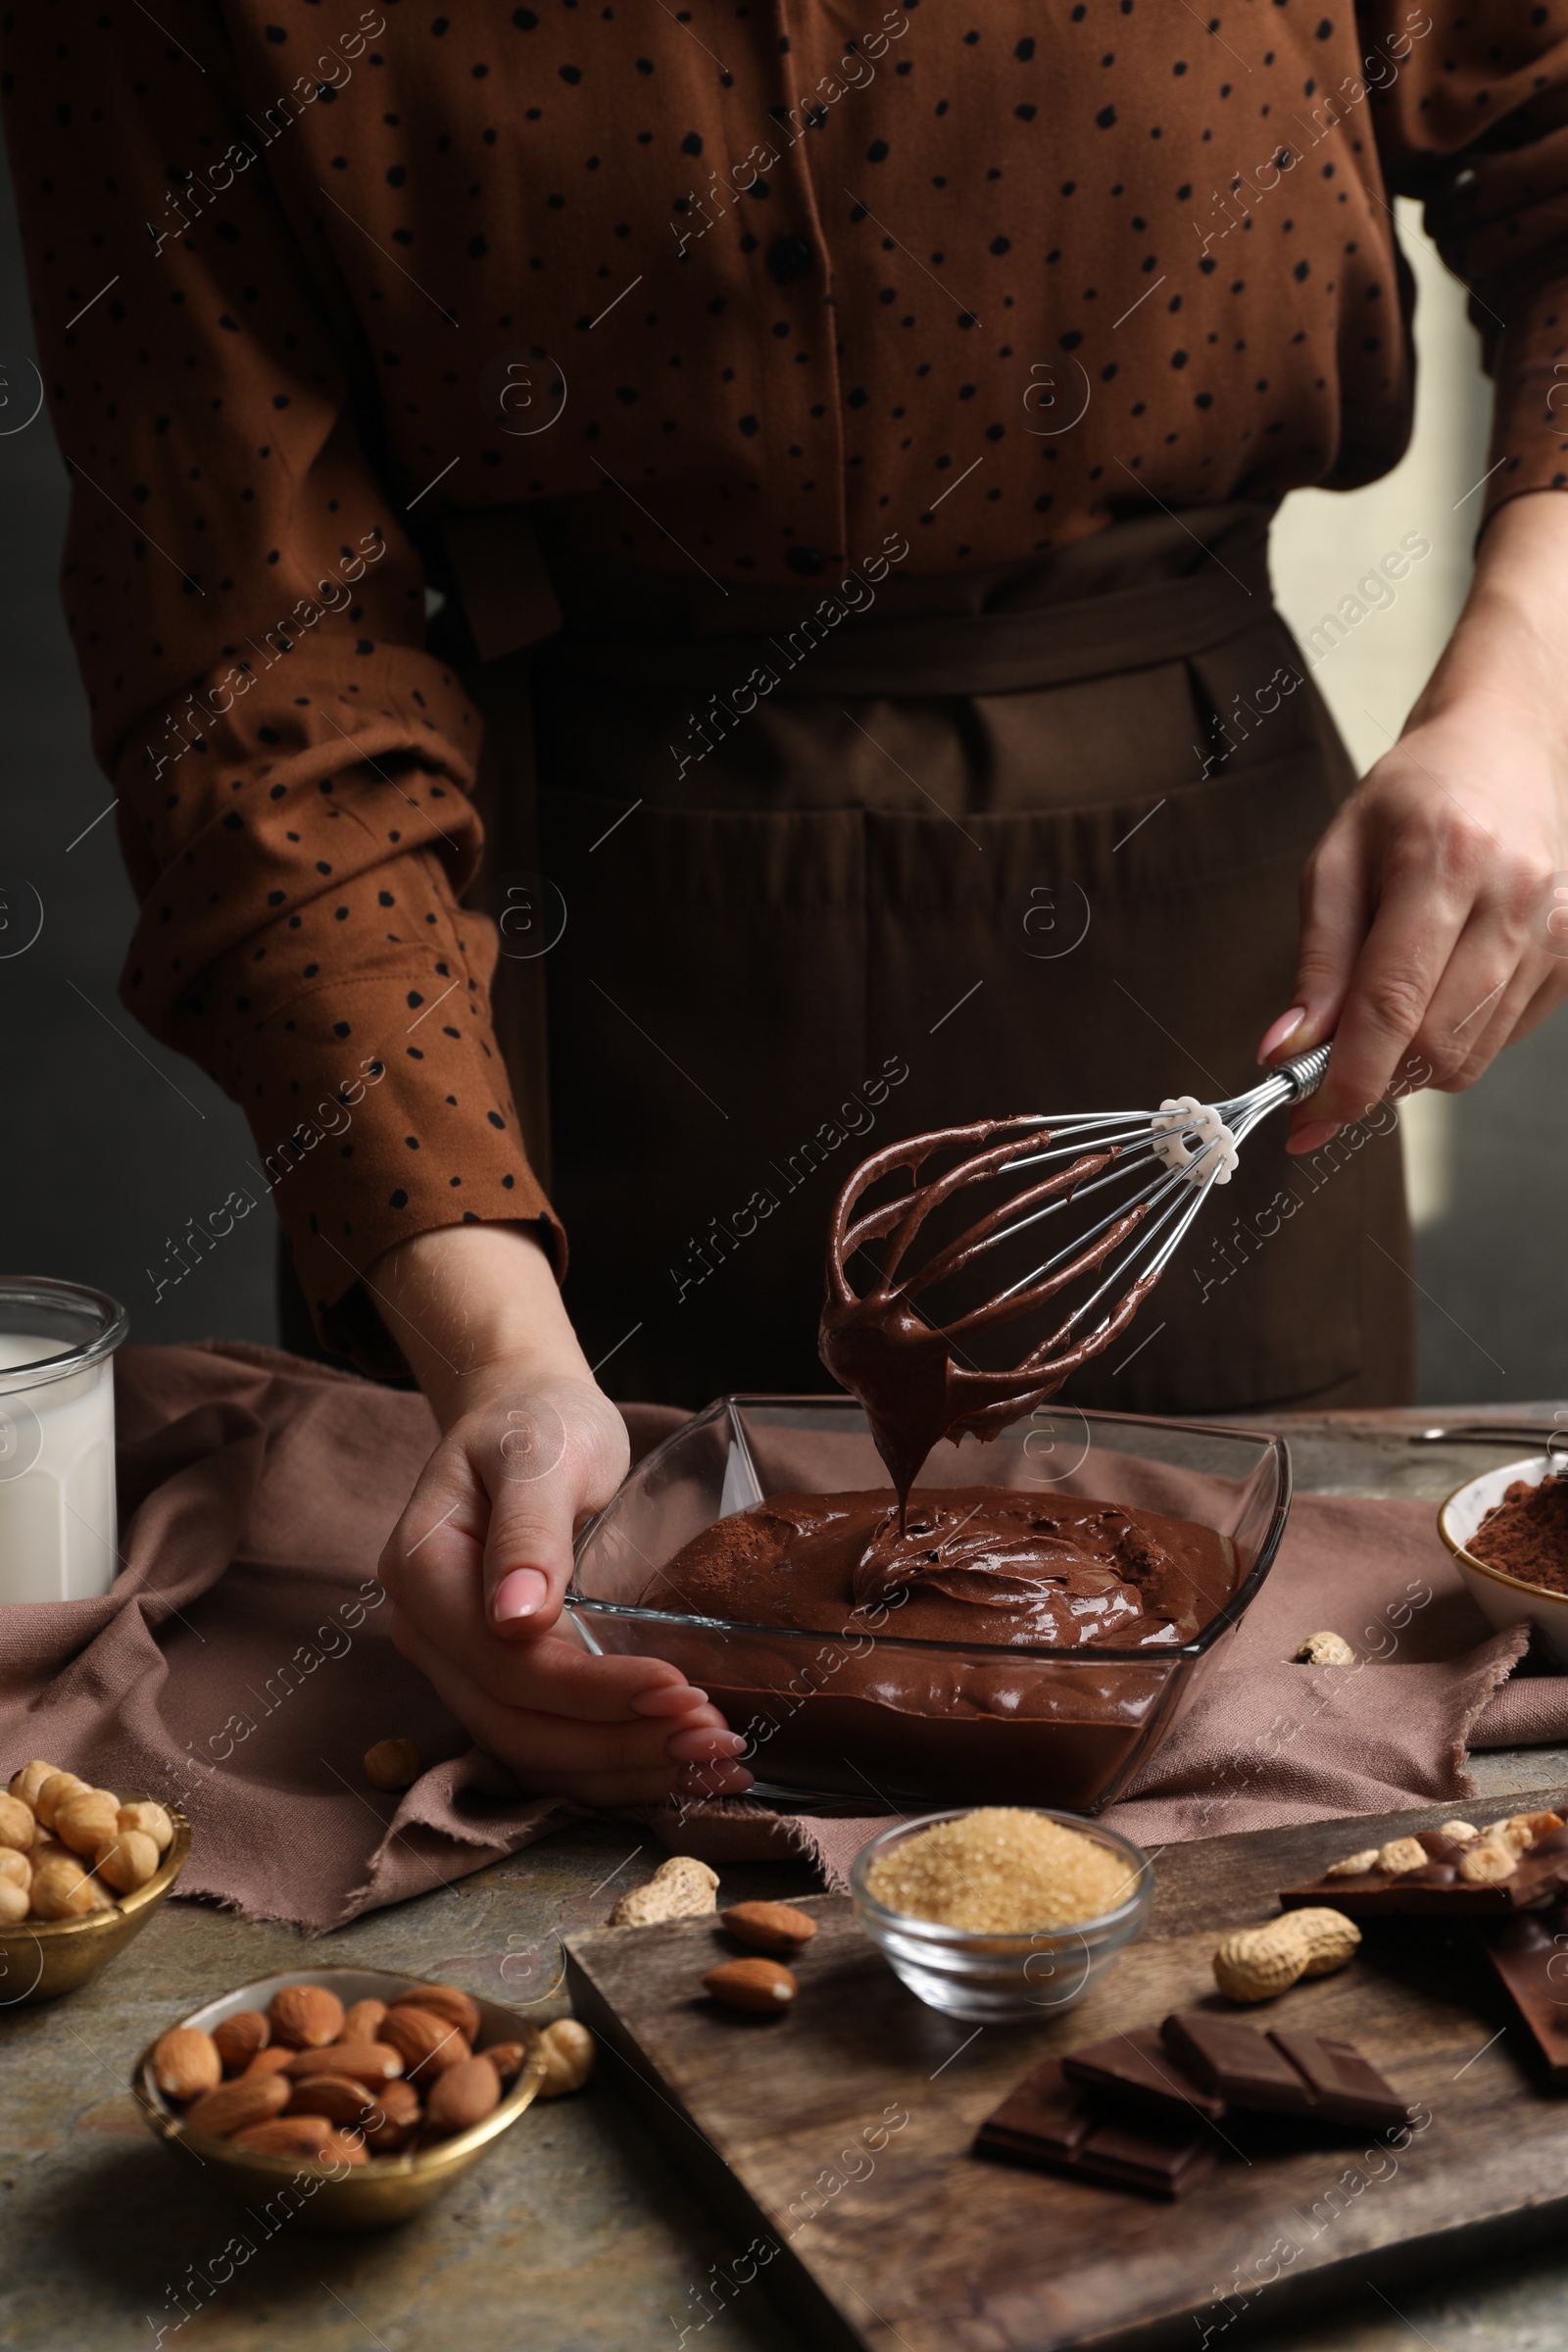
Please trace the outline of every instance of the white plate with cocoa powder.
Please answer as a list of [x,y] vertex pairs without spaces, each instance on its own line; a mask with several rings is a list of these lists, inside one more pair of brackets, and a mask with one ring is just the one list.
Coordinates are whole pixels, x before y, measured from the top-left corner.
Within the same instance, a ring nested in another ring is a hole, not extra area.
[[[1438,1532],[1452,1555],[1464,1586],[1495,1631],[1528,1622],[1539,1634],[1556,1663],[1568,1666],[1568,1592],[1556,1592],[1478,1556],[1468,1547],[1492,1512],[1504,1501],[1508,1489],[1516,1484],[1534,1488],[1568,1469],[1561,1457],[1545,1453],[1485,1472],[1459,1486],[1438,1509]],[[1561,1567],[1568,1578],[1568,1553],[1566,1549]]]

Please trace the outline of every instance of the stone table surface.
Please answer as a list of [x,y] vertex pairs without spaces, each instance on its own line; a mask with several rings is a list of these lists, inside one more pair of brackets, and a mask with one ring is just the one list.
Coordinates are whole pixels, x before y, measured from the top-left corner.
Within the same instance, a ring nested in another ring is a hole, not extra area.
[[[13,2352],[129,2352],[178,2340],[219,2352],[648,2352],[685,2340],[710,2352],[808,2352],[808,2339],[770,2304],[760,2283],[716,2314],[701,2293],[712,2268],[739,2250],[686,2189],[673,2112],[666,2132],[650,2132],[603,2080],[571,2099],[536,2106],[437,2206],[387,2235],[333,2240],[248,2224],[254,2251],[224,2254],[245,2217],[188,2165],[154,2146],[126,2087],[136,2054],[172,2021],[221,1989],[298,1965],[356,1964],[450,1979],[543,2018],[560,2011],[557,1935],[606,1917],[617,1893],[650,1874],[662,1856],[625,1824],[583,1823],[497,1866],[316,1940],[279,1926],[248,1924],[202,1902],[171,1902],[97,1981],[54,2005],[0,2010],[0,2340]],[[1425,2277],[1389,2300],[1374,2289],[1325,2315],[1265,2333],[1240,2316],[1225,2336],[1269,2352],[1402,2352],[1421,2343],[1445,2352],[1560,2352],[1568,2337],[1568,2254],[1542,2252],[1485,2268]],[[1486,1419],[1552,1428],[1553,1404],[1285,1419],[1300,1490],[1439,1498],[1468,1475],[1540,1446],[1409,1443],[1413,1428]],[[1568,1749],[1536,1749],[1473,1759],[1482,1794],[1542,1787],[1568,1777]],[[719,1901],[806,1892],[815,1884],[805,1865],[780,1863],[726,1868]]]

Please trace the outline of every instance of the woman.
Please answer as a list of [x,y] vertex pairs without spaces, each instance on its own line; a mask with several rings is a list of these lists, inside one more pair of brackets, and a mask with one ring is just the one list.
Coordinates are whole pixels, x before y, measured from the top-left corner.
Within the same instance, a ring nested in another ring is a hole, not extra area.
[[[7,20],[7,120],[56,424],[75,481],[65,591],[142,909],[123,995],[154,1032],[201,1059],[247,1110],[321,1339],[373,1370],[413,1368],[446,1433],[385,1554],[400,1642],[476,1737],[533,1785],[608,1801],[747,1785],[734,1738],[671,1667],[589,1657],[555,1634],[574,1522],[613,1491],[627,1440],[601,1388],[696,1405],[720,1389],[808,1387],[826,1205],[865,1139],[1009,1108],[1234,1092],[1251,1062],[1336,1037],[1329,1079],[1283,1136],[1250,1142],[1225,1215],[1163,1286],[1148,1341],[1074,1384],[1080,1399],[1153,1410],[1372,1401],[1407,1393],[1411,1314],[1397,1157],[1380,1105],[1402,1083],[1464,1087],[1564,993],[1546,918],[1565,847],[1565,694],[1550,626],[1568,572],[1558,420],[1567,6],[1275,5],[1203,24],[1195,12],[998,0],[973,24],[948,5],[792,0],[723,12],[472,5],[460,16],[274,0],[169,0],[159,19],[35,4]],[[1474,298],[1498,394],[1475,589],[1405,734],[1357,785],[1266,585],[1267,519],[1290,487],[1367,481],[1397,459],[1410,419],[1410,289],[1387,201],[1413,192]]]

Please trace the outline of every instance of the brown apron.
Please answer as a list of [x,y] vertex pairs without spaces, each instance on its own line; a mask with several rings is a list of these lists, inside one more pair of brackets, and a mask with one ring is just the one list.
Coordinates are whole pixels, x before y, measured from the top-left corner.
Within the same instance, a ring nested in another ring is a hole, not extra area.
[[[468,517],[447,532],[472,687],[487,723],[479,795],[490,841],[479,897],[504,922],[495,1008],[526,1133],[571,1241],[566,1303],[612,1394],[698,1406],[719,1392],[824,1389],[814,1342],[829,1202],[857,1158],[902,1134],[984,1115],[1222,1098],[1254,1082],[1256,1039],[1292,997],[1299,865],[1354,777],[1302,656],[1271,603],[1265,507],[1235,505],[1119,521],[1086,542],[997,572],[918,579],[878,561],[788,590],[574,564],[567,508]],[[1132,1332],[1068,1389],[1077,1402],[1162,1413],[1397,1401],[1412,1393],[1414,1321],[1399,1146],[1386,1111],[1304,1164],[1285,1157],[1281,1116],[1246,1144],[1237,1179],[1215,1194]]]

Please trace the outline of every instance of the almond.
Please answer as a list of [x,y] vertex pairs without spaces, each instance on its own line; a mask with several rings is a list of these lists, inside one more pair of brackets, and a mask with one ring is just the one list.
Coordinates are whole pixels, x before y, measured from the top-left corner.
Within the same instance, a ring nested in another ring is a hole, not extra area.
[[229,2145],[258,2152],[312,2158],[318,2157],[334,2135],[333,2125],[324,2117],[314,2113],[302,2114],[289,2113],[255,2124],[232,2135]]
[[760,1957],[729,1961],[708,1972],[701,1981],[710,1996],[727,2006],[757,2014],[778,2014],[793,2001],[798,1989],[797,1981],[788,1969],[771,1960]]
[[284,2074],[299,2054],[291,2051],[286,2045],[274,2044],[260,2049],[242,2070],[244,2078],[251,2078]]
[[375,2042],[379,2037],[379,2032],[388,2004],[376,1999],[365,1998],[350,2005],[345,2014],[343,2025],[337,2039],[341,2042]]
[[490,2046],[482,2054],[487,2057],[495,2068],[502,2084],[509,2084],[521,2071],[526,2055],[525,2045],[518,2040]]
[[54,1833],[67,1847],[79,1854],[90,1854],[118,1834],[119,1798],[113,1791],[88,1788],[68,1793],[57,1805],[53,1825]]
[[282,1987],[272,1998],[268,2011],[273,2040],[300,2049],[317,2048],[333,2042],[343,2028],[344,2008],[337,1995],[324,1987],[301,1983]]
[[152,2059],[153,2077],[166,2095],[184,2104],[217,2087],[221,2079],[222,2062],[215,2039],[202,2030],[180,2027],[167,2032],[155,2046]]
[[368,2152],[362,2138],[334,2129],[329,2133],[316,2160],[322,2163],[359,2165],[368,2162]]
[[388,2042],[341,2043],[290,2054],[285,2061],[287,2073],[294,2081],[331,2073],[373,2086],[402,2076],[406,2068],[402,2053]]
[[255,2057],[270,2044],[270,2025],[263,2012],[252,2009],[234,2012],[215,2028],[212,2036],[225,2072],[232,2074],[243,2073]]
[[291,2095],[285,2113],[290,2116],[311,2115],[324,2118],[333,2126],[360,2125],[367,2114],[375,2111],[376,2102],[373,2094],[366,2085],[343,2075],[310,2076],[291,2084]]
[[396,2080],[382,2084],[376,2092],[373,2105],[362,2128],[368,2147],[376,2155],[393,2153],[405,2146],[420,2124],[422,2112],[417,2092],[406,2081]]
[[493,2111],[501,2097],[501,2083],[494,2066],[486,2055],[470,2057],[445,2070],[430,2087],[425,2118],[430,2132],[448,2136],[470,2129]]
[[464,2035],[447,2020],[411,2003],[397,2004],[389,2009],[382,2027],[383,2037],[402,2057],[406,2074],[412,2079],[423,2078],[426,2084],[437,2075],[471,2056],[470,2047]]
[[816,1935],[816,1921],[791,1906],[769,1901],[751,1901],[732,1906],[720,1914],[722,1927],[736,1939],[766,1952],[786,1954],[798,1950]]
[[32,1846],[37,1834],[37,1825],[30,1807],[19,1797],[6,1794],[0,1796],[0,1846],[25,1852]]
[[476,2003],[468,1994],[454,1986],[436,1984],[422,1984],[396,1997],[392,2008],[415,2006],[445,2021],[471,2042],[479,2030],[480,2016]]
[[184,2117],[189,2130],[221,2139],[280,2114],[288,2102],[291,2086],[281,2075],[247,2075],[220,2085],[199,2097]]

